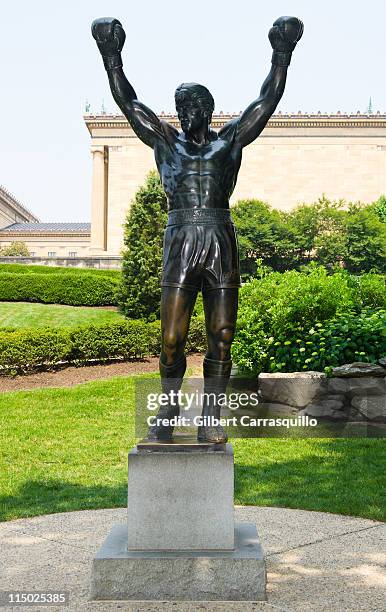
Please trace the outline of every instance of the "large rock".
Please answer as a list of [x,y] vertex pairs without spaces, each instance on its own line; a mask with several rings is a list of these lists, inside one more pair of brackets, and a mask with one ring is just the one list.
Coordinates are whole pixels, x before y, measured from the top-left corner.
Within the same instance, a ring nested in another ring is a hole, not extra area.
[[348,419],[348,412],[345,410],[334,410],[332,416],[331,415],[332,420],[337,421],[347,421]]
[[343,378],[336,377],[332,377],[327,379],[327,384],[328,394],[343,394],[343,395],[347,393],[349,388],[349,381]]
[[339,403],[340,403],[340,407],[335,409],[342,409],[345,402],[345,394],[336,394],[328,393],[330,394],[326,395],[324,399],[321,400],[324,401],[335,401]]
[[317,417],[332,418],[337,411],[341,411],[343,407],[343,400],[327,399],[326,399],[311,403],[299,413],[313,417]]
[[258,378],[259,392],[263,401],[284,404],[301,408],[307,406],[315,397],[324,395],[326,391],[326,374],[314,371],[307,372],[279,373],[261,373]]
[[351,397],[359,395],[365,396],[370,395],[386,395],[386,377],[359,377],[344,380],[347,384],[347,392],[349,395]]
[[368,376],[385,377],[385,369],[379,365],[369,363],[359,362],[354,362],[354,363],[342,365],[333,369],[333,375],[337,377],[364,377]]
[[259,402],[258,406],[254,414],[256,416],[257,412],[259,417],[263,418],[267,418],[271,415],[273,419],[280,416],[285,416],[289,417],[298,415],[299,409],[296,407],[285,404],[263,402]]
[[352,422],[356,422],[367,421],[366,417],[362,414],[356,409],[352,407],[351,408],[348,412],[348,421]]
[[386,368],[386,357],[381,357],[383,358],[378,359],[378,364],[382,366],[384,368]]
[[369,420],[377,422],[386,423],[386,395],[379,396],[371,395],[366,397],[353,397],[351,404],[358,412]]

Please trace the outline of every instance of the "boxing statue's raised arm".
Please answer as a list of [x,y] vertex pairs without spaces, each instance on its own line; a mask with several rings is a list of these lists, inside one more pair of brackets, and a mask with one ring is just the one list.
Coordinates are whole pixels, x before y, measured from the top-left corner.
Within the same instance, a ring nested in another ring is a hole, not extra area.
[[121,24],[116,18],[101,18],[94,21],[91,28],[93,36],[103,59],[104,65],[108,75],[111,91],[115,101],[126,117],[137,136],[147,145],[153,148],[158,140],[166,140],[174,135],[175,129],[165,122],[160,120],[154,112],[138,100],[134,89],[127,79],[123,71],[121,53],[126,36]]
[[248,145],[258,137],[274,112],[284,92],[288,67],[290,63],[292,53],[303,32],[303,23],[295,17],[281,17],[274,22],[269,32],[269,39],[273,49],[272,62],[272,67],[262,86],[258,99],[251,103],[239,118],[225,125],[219,132],[220,137],[226,137],[227,133],[234,134],[234,142],[241,147]]

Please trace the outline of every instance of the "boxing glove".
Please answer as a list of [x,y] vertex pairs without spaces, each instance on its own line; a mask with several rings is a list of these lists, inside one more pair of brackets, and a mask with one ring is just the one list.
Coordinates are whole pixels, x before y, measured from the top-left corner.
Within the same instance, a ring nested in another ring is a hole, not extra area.
[[91,28],[92,34],[96,42],[103,59],[106,70],[123,66],[122,65],[121,52],[125,41],[126,36],[121,24],[120,21],[114,18],[100,18],[93,21]]
[[291,54],[302,35],[304,27],[302,21],[295,17],[290,17],[284,16],[277,19],[270,30],[268,36],[273,50],[272,63],[276,65],[287,66],[290,64]]

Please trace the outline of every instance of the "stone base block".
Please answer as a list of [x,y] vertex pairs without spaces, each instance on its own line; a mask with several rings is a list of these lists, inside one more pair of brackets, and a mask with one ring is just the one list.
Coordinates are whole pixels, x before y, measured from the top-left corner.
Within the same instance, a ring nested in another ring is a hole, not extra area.
[[93,600],[145,600],[156,601],[160,600],[173,601],[266,601],[266,572],[264,558],[255,525],[251,523],[235,523],[235,549],[231,551],[175,551],[171,552],[129,551],[126,525],[115,525],[97,554],[93,561],[91,595]]
[[228,444],[223,452],[142,452],[136,448],[129,453],[128,465],[128,548],[133,551],[194,550],[232,550],[234,546],[234,508],[233,504],[234,484],[234,462],[232,446]]

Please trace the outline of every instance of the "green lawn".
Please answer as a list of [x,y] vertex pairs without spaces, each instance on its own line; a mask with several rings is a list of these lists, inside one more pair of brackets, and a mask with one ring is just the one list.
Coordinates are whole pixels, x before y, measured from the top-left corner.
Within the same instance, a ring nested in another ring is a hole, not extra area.
[[109,310],[101,308],[85,307],[78,307],[62,305],[19,302],[0,302],[0,328],[52,327],[53,326],[57,327],[72,326],[91,323],[105,323],[119,321],[124,316],[113,310]]
[[[46,389],[0,394],[0,510],[2,520],[62,511],[125,506],[127,493],[127,452],[135,444],[134,429],[134,377],[88,383],[68,389]],[[384,455],[384,441],[379,439],[360,439],[338,440],[321,439],[295,440],[234,440],[236,471],[235,504],[283,506],[333,512],[377,519],[384,517],[383,480],[385,470]]]

